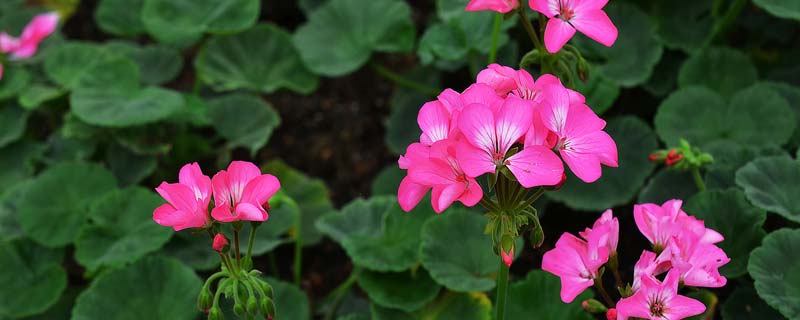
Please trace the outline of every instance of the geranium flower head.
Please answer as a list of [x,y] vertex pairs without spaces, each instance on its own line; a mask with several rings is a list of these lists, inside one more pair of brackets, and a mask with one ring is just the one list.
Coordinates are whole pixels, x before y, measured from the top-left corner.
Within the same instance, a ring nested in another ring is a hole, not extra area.
[[574,35],[576,30],[581,32],[590,38],[606,46],[611,46],[617,39],[618,31],[607,15],[602,9],[607,4],[608,0],[529,0],[529,5],[532,9],[545,15],[549,20],[545,28],[544,39],[546,50],[551,53],[557,53]]
[[727,264],[731,260],[722,249],[713,244],[703,243],[697,234],[687,233],[673,238],[665,249],[657,259],[657,263],[669,263],[676,272],[680,274],[680,281],[687,286],[698,287],[706,287],[715,288],[722,287],[727,283],[727,279],[719,273],[719,268]]
[[155,222],[163,226],[168,226],[173,227],[176,232],[188,228],[200,228],[205,227],[210,224],[210,220],[208,216],[208,207],[210,200],[212,187],[211,179],[202,173],[200,166],[196,163],[184,165],[179,171],[179,183],[171,183],[163,182],[155,189],[168,203],[162,205],[155,209],[153,213],[153,218]]
[[634,317],[638,318],[655,320],[672,319],[682,319],[703,313],[706,308],[704,304],[697,300],[684,296],[678,294],[679,273],[670,270],[663,282],[660,282],[652,276],[642,275],[640,281],[642,286],[630,297],[622,299],[616,304],[617,315],[617,319],[624,320]]
[[[436,142],[432,145],[427,159],[416,161],[408,168],[408,183],[414,183],[425,188],[432,188],[432,206],[435,212],[441,213],[455,201],[461,202],[467,206],[473,206],[479,202],[483,195],[483,191],[475,178],[464,171],[457,159],[456,141],[452,139],[447,139]],[[404,198],[410,198],[408,194],[397,195],[404,210],[411,211],[407,206],[402,205]],[[410,192],[402,184],[398,193]]]
[[518,0],[471,0],[466,7],[466,11],[482,11],[486,10],[495,11],[501,13],[507,13],[516,8],[518,4]]
[[228,168],[217,173],[212,179],[212,185],[214,194],[215,206],[212,211],[212,218],[222,222],[245,221],[264,221],[268,219],[268,213],[264,206],[268,201],[280,188],[280,183],[275,176],[268,174],[262,174],[259,168],[252,163],[243,161],[233,161]]
[[619,223],[617,218],[613,216],[612,211],[608,208],[594,224],[592,228],[588,228],[584,231],[580,232],[580,236],[587,240],[589,253],[592,258],[598,259],[599,252],[599,248],[605,248],[607,253],[611,254],[615,253],[617,248],[619,236]]
[[58,13],[52,12],[35,16],[24,29],[19,38],[15,38],[4,33],[0,34],[0,52],[9,53],[12,59],[24,59],[33,56],[36,52],[41,41],[54,32],[58,24],[59,18]]
[[656,204],[648,203],[634,205],[634,219],[639,230],[653,245],[657,252],[665,248],[673,237],[680,236],[684,233],[692,233],[700,242],[712,244],[722,241],[724,237],[716,231],[706,228],[703,222],[689,215],[681,209],[682,204],[681,200],[673,199],[666,202],[660,206]]
[[229,244],[228,240],[223,234],[219,233],[218,232],[213,239],[212,245],[212,249],[218,252],[222,252],[224,250],[225,246]]
[[599,252],[597,258],[592,258],[589,253],[588,244],[584,241],[569,233],[564,233],[557,242],[555,248],[545,253],[543,257],[542,265],[542,269],[560,277],[561,281],[561,290],[560,295],[562,300],[566,303],[570,303],[582,292],[594,284],[594,280],[598,275],[599,268],[608,261],[609,254],[606,248],[598,248]]

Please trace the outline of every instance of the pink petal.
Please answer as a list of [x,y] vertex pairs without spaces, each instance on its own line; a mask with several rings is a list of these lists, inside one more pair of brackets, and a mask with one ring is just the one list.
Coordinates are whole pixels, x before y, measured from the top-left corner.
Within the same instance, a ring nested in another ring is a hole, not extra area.
[[559,84],[557,85],[548,85],[543,88],[544,92],[542,103],[539,108],[539,112],[541,117],[541,121],[546,128],[560,136],[564,136],[567,119],[570,109],[570,99],[569,94],[565,88]]
[[215,174],[212,178],[212,187],[214,200],[217,207],[223,205],[231,205],[233,201],[238,199],[232,199],[232,193],[231,186],[228,171],[222,170]]
[[468,178],[465,191],[458,200],[467,207],[471,207],[476,205],[480,201],[483,196],[483,191],[481,187],[478,183],[474,178]]
[[597,156],[591,153],[573,152],[562,150],[561,149],[560,154],[572,172],[583,181],[587,183],[592,183],[599,179],[602,173],[601,165]]
[[203,174],[199,165],[197,162],[185,165],[180,169],[179,176],[179,183],[189,186],[195,194],[196,198],[206,201],[210,199],[211,191],[211,179],[207,176]]
[[255,205],[251,203],[244,202],[237,204],[235,209],[236,211],[237,220],[246,221],[266,221],[268,218],[268,214],[263,207]]
[[446,139],[450,132],[450,114],[442,104],[438,101],[432,101],[424,104],[420,110],[417,119],[417,121],[423,133],[424,141],[421,136],[421,142],[429,145],[435,142]]
[[211,216],[216,220],[222,222],[229,222],[238,221],[239,217],[234,214],[231,210],[231,207],[226,204],[224,205],[218,206],[212,209]]
[[261,175],[261,170],[257,166],[250,162],[242,161],[234,161],[228,166],[227,171],[229,175],[230,183],[235,186],[239,185],[243,187],[251,180]]
[[560,277],[562,286],[560,295],[562,300],[566,303],[570,303],[582,292],[593,285],[594,281],[585,266],[583,256],[586,256],[586,243],[572,235],[568,233],[564,233],[559,239],[556,244],[556,248],[549,251],[544,254],[542,262],[542,269]]
[[[541,114],[538,109],[533,112],[533,114],[531,126],[527,132],[525,136],[524,143],[525,146],[544,146],[550,148],[554,146],[557,139],[554,135],[544,124],[541,117]],[[552,135],[554,139],[550,139]]]
[[496,143],[495,122],[494,115],[487,105],[475,104],[470,104],[465,107],[460,116],[459,121],[459,126],[461,133],[465,136],[466,140],[476,147],[486,152],[491,152],[495,150]]
[[596,131],[595,133],[575,138],[570,138],[565,144],[560,151],[561,156],[575,175],[585,182],[590,183],[596,181],[602,175],[601,161],[614,166],[617,166],[617,159],[616,146],[609,136],[604,131]]
[[483,83],[493,88],[497,95],[504,96],[517,88],[517,83],[516,79],[517,75],[517,71],[509,67],[503,66],[496,64],[491,64],[485,69],[479,72],[477,76],[477,83]]
[[548,22],[545,31],[544,38],[545,46],[548,52],[555,53],[559,51],[574,35],[576,31],[569,23],[559,18],[551,18]]
[[267,202],[281,187],[279,180],[274,176],[270,174],[265,174],[251,180],[245,187],[242,194],[242,202],[245,202],[260,206]]
[[459,111],[463,108],[463,104],[461,99],[461,95],[457,92],[453,90],[448,88],[441,92],[437,97],[440,102],[446,108],[447,112],[452,114],[455,110]]
[[468,106],[472,104],[478,104],[487,106],[491,106],[498,102],[502,101],[502,97],[498,96],[494,89],[487,84],[479,83],[475,83],[468,87],[460,96],[463,103],[464,109]]
[[670,319],[682,319],[691,317],[697,315],[702,314],[706,309],[705,305],[701,302],[697,300],[684,296],[679,295],[672,298],[669,305],[668,310],[668,315]]
[[438,185],[433,187],[432,196],[432,207],[436,213],[440,213],[447,209],[456,199],[458,199],[465,190],[465,184],[461,182],[453,182],[452,184],[442,185]]
[[495,11],[501,13],[505,13],[509,12],[514,9],[517,5],[517,0],[473,0],[466,6],[466,11],[477,11],[488,10]]
[[477,177],[485,173],[495,172],[497,166],[494,164],[492,156],[486,151],[478,148],[466,141],[462,140],[456,144],[456,156],[460,167],[467,176],[472,177]]
[[398,202],[404,211],[409,212],[416,206],[431,188],[432,187],[413,182],[407,175],[401,182],[397,194],[398,198]]
[[407,169],[415,163],[422,161],[427,161],[429,154],[430,147],[419,143],[411,143],[407,148],[405,155],[400,156],[398,163],[400,169]]
[[643,291],[638,291],[633,296],[619,300],[616,305],[618,319],[622,320],[626,320],[631,317],[646,319],[650,319],[650,309],[647,300],[647,293]]
[[11,52],[19,48],[19,41],[18,39],[11,36],[4,32],[0,33],[0,52],[7,53]]
[[432,186],[435,185],[448,184],[453,182],[455,178],[453,171],[446,163],[438,159],[432,158],[429,161],[421,162],[408,169],[408,178],[412,181],[419,184]]
[[529,6],[532,10],[537,11],[543,14],[549,18],[559,14],[559,4],[560,0],[529,0]]
[[593,110],[584,104],[570,104],[567,113],[564,125],[564,135],[572,137],[589,134],[601,130],[605,127],[606,122],[596,115]]
[[189,212],[195,211],[198,207],[197,200],[193,192],[189,187],[179,183],[169,184],[164,182],[155,189],[159,194],[177,210]]
[[12,53],[12,58],[19,59],[27,58],[35,54],[36,51],[40,42],[54,31],[58,24],[59,17],[57,13],[48,13],[39,15],[33,18],[31,22],[25,27],[19,40],[20,42],[19,48]]
[[521,151],[508,158],[506,162],[507,166],[518,180],[523,187],[530,188],[537,186],[545,186],[554,185],[560,182],[564,169],[560,158],[551,150],[542,146],[527,146]]
[[191,227],[203,227],[205,224],[205,220],[194,219],[191,213],[177,210],[169,204],[163,204],[155,209],[153,213],[153,220],[160,225],[165,226],[172,227],[176,232]]
[[594,10],[583,11],[575,14],[575,16],[569,21],[574,25],[576,29],[584,34],[588,37],[608,47],[612,46],[618,37],[618,30],[604,11],[598,9]]
[[525,135],[531,125],[533,118],[533,114],[532,109],[526,101],[514,96],[509,96],[499,111],[495,120],[495,130],[497,145],[497,149],[501,154],[505,154],[515,142]]
[[633,214],[636,225],[640,232],[653,244],[655,240],[655,235],[653,231],[655,227],[654,224],[654,220],[652,217],[653,213],[662,212],[663,210],[660,206],[650,203],[644,204],[635,204],[633,210]]
[[581,12],[589,10],[594,10],[601,9],[607,4],[608,0],[572,0],[571,4],[571,8],[576,12]]

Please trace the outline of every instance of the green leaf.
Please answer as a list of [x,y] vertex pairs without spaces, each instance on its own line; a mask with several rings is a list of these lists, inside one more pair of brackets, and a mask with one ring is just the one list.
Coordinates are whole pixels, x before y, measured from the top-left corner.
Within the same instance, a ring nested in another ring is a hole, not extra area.
[[704,221],[706,227],[720,232],[725,238],[719,245],[732,260],[719,270],[725,276],[731,278],[746,274],[747,262],[751,251],[760,244],[762,239],[766,234],[762,227],[766,219],[766,212],[751,205],[746,199],[743,193],[737,189],[733,189],[701,192],[688,200],[684,208],[689,213]]
[[0,148],[4,147],[18,140],[24,132],[29,114],[24,110],[18,106],[12,103],[13,104],[0,105]]
[[465,34],[454,25],[445,23],[436,23],[427,28],[420,41],[417,53],[422,63],[427,65],[437,60],[456,61],[465,59],[469,49]]
[[171,47],[160,45],[139,46],[133,43],[127,42],[117,41],[105,45],[113,51],[118,52],[132,60],[138,65],[142,83],[150,85],[158,85],[166,83],[172,80],[179,75],[183,67],[183,61],[179,51]]
[[196,270],[205,271],[209,271],[217,268],[220,264],[220,258],[216,251],[210,250],[212,241],[206,232],[198,233],[194,230],[184,230],[186,231],[176,232],[169,242],[165,245],[161,252],[180,261]]
[[690,172],[686,171],[682,171],[663,169],[652,176],[645,186],[640,191],[637,201],[639,203],[656,203],[660,204],[671,199],[687,199],[698,192],[698,191]]
[[307,23],[303,25],[294,33],[293,40],[303,61],[315,73],[331,77],[344,75],[355,71],[368,61],[372,51],[385,52],[408,52],[413,48],[415,35],[414,26],[411,20],[411,8],[402,0],[375,0],[371,1],[349,0],[331,0],[312,12]]
[[25,236],[17,221],[17,207],[20,198],[26,189],[31,180],[27,179],[17,183],[12,187],[7,189],[4,193],[0,193],[0,241],[6,241],[24,237]]
[[210,118],[215,119],[213,123],[215,130],[227,140],[230,147],[246,147],[253,155],[267,143],[273,131],[280,123],[280,116],[272,106],[257,96],[239,93],[235,93],[213,99],[208,102]]
[[[299,207],[296,202],[287,195],[283,194],[286,191],[280,191],[279,196],[273,196],[270,200],[270,206],[269,219],[260,226],[257,230],[256,237],[253,248],[253,255],[256,256],[264,254],[282,244],[289,241],[283,237],[295,224],[299,214]],[[278,197],[282,199],[281,203],[276,204],[275,202]]]
[[199,39],[204,32],[219,33],[234,33],[249,28],[256,23],[260,10],[260,1],[256,0],[144,0],[141,17],[144,25],[149,34],[161,42],[175,45],[179,47],[186,47]]
[[331,212],[320,218],[316,223],[317,228],[342,246],[355,264],[359,265],[374,271],[389,271],[398,272],[406,270],[419,262],[420,230],[424,222],[433,216],[433,210],[427,206],[420,206],[408,213],[402,211],[395,196],[380,196],[367,199],[356,199],[347,205],[339,212]]
[[24,193],[18,205],[18,221],[25,232],[29,236],[35,241],[49,247],[60,247],[71,243],[85,224],[88,211],[92,202],[103,194],[116,188],[116,182],[112,174],[100,165],[85,163],[61,163],[49,167],[33,180]]
[[17,184],[28,179],[33,175],[35,168],[34,166],[35,160],[39,159],[43,154],[45,146],[42,144],[23,140],[0,149],[0,178],[0,195],[11,189]]
[[[615,140],[619,154],[619,168],[604,167],[602,177],[596,182],[589,184],[585,183],[574,176],[571,172],[567,173],[568,179],[560,191],[546,193],[551,198],[564,203],[573,209],[593,211],[606,209],[618,205],[624,204],[633,199],[638,191],[655,167],[648,159],[648,154],[658,146],[655,135],[648,125],[634,115],[615,118],[610,120],[605,130]],[[565,164],[565,172],[570,170]]]
[[724,302],[721,307],[721,314],[723,319],[728,320],[750,320],[773,319],[780,319],[781,315],[776,311],[770,307],[759,297],[754,289],[750,286],[738,286],[728,298]]
[[681,88],[698,85],[705,86],[720,94],[722,97],[729,98],[741,90],[755,83],[758,77],[757,71],[746,55],[736,50],[725,48],[712,48],[705,50],[699,51],[686,60],[679,71],[678,84]]
[[754,0],[754,4],[762,8],[771,14],[778,17],[783,18],[789,19],[800,20],[800,5],[797,1],[789,0]]
[[575,320],[584,319],[589,320],[594,318],[581,308],[581,302],[592,297],[591,290],[586,290],[571,303],[567,305],[561,301],[560,295],[561,285],[559,279],[555,276],[542,270],[534,270],[527,273],[524,280],[513,283],[509,286],[506,313],[507,319],[523,319],[529,317],[534,311],[538,319],[566,319]]
[[401,181],[406,175],[406,171],[401,169],[396,165],[389,165],[381,170],[375,179],[372,184],[372,196],[379,195],[396,195]]
[[322,215],[335,210],[331,202],[329,192],[325,184],[322,180],[308,177],[304,173],[289,166],[281,160],[273,160],[262,166],[263,172],[270,173],[276,176],[281,182],[281,189],[298,204],[301,217],[300,230],[303,240],[303,245],[308,246],[316,244],[320,241],[322,236],[318,229],[315,227],[315,223]]
[[78,42],[68,42],[57,47],[52,51],[48,53],[44,61],[44,70],[47,76],[56,83],[65,88],[70,89],[74,89],[78,84],[80,80],[86,73],[97,65],[103,64],[110,60],[117,59],[119,56],[111,52],[104,47],[93,44]]
[[31,77],[30,73],[20,66],[9,65],[11,66],[5,66],[2,75],[2,79],[0,79],[0,100],[3,100],[15,97],[27,87],[31,81]]
[[738,170],[736,174],[736,184],[743,188],[748,199],[755,205],[768,211],[777,213],[785,218],[795,222],[800,222],[800,200],[797,196],[800,192],[800,187],[797,183],[800,179],[800,163],[787,156],[778,156],[774,157],[764,157],[754,160]]
[[727,105],[721,97],[709,89],[695,86],[681,89],[675,92],[662,102],[655,117],[656,130],[663,141],[668,145],[677,145],[682,137],[695,146],[702,147],[718,141],[727,140],[746,145],[782,145],[788,141],[792,134],[796,124],[794,118],[785,116],[793,114],[787,103],[781,96],[764,86],[756,85],[740,91],[733,96]]
[[[390,150],[395,154],[404,154],[408,145],[419,140],[421,131],[417,122],[417,118],[419,111],[423,104],[433,99],[429,94],[420,93],[419,91],[401,87],[397,87],[393,93],[389,103],[391,110],[389,117],[386,122],[386,132],[385,141]],[[440,82],[440,78],[439,74],[430,69],[422,68],[411,71],[407,76],[408,78],[433,87],[438,87]]]
[[143,5],[146,0],[101,0],[97,7],[94,16],[96,22],[100,29],[108,33],[118,36],[134,36],[142,34],[146,32],[145,28],[141,20],[141,14]]
[[18,99],[20,105],[27,110],[32,110],[37,108],[46,102],[53,100],[63,95],[67,92],[60,88],[52,86],[48,84],[34,83],[23,89]]
[[794,112],[796,121],[799,125],[796,126],[794,133],[790,141],[790,145],[794,147],[800,146],[800,123],[800,87],[795,86],[779,82],[763,82],[759,84],[772,89],[784,98],[789,104],[789,105]]
[[212,37],[202,49],[195,62],[196,67],[203,81],[218,91],[229,91],[243,89],[257,92],[270,93],[282,88],[286,88],[299,93],[308,94],[312,92],[317,88],[318,80],[316,76],[308,71],[302,63],[292,43],[290,34],[274,24],[260,24],[246,31],[231,35],[221,35]]
[[401,310],[382,307],[376,304],[372,304],[371,310],[372,318],[378,320],[410,320],[414,319],[431,320],[490,320],[492,307],[491,302],[485,294],[481,293],[455,293],[449,292],[419,311],[412,313],[408,313]]
[[648,16],[635,5],[622,2],[613,2],[605,7],[605,11],[616,25],[619,31],[619,36],[612,47],[606,47],[582,35],[575,36],[574,42],[581,48],[582,53],[589,57],[594,57],[603,62],[597,65],[601,72],[622,87],[632,87],[646,82],[649,78],[661,57],[663,50],[661,43],[657,39],[655,25]]
[[677,49],[690,53],[702,47],[713,28],[714,20],[710,13],[712,5],[712,1],[699,1],[685,0],[681,1],[667,0],[656,1],[655,9],[658,14],[654,16],[657,23],[658,35],[666,47],[673,49]]
[[311,319],[308,299],[305,293],[299,288],[287,282],[271,278],[267,278],[267,282],[271,285],[274,291],[275,319],[282,319],[305,320]]
[[436,298],[440,290],[440,286],[430,278],[429,274],[423,269],[419,268],[414,271],[408,271],[388,273],[376,272],[365,270],[360,272],[357,279],[359,285],[373,302],[385,307],[402,310],[408,312],[412,312],[421,308],[426,304]]
[[3,284],[0,293],[0,316],[16,318],[33,315],[43,312],[56,303],[67,285],[67,272],[60,266],[64,255],[62,249],[49,249],[41,247],[26,239],[20,239],[12,242],[4,242],[0,243],[0,271],[0,280]]
[[751,146],[743,145],[729,141],[722,141],[709,144],[702,150],[709,153],[714,157],[714,162],[707,166],[707,171],[705,175],[705,182],[708,189],[725,189],[731,187],[736,187],[735,179],[736,171],[757,157],[770,156],[787,155],[787,153],[780,148],[774,145],[760,146]]
[[144,154],[138,154],[115,143],[109,146],[106,153],[106,160],[111,171],[114,175],[121,186],[128,186],[137,184],[152,174],[155,170],[158,164],[155,156]]
[[130,319],[131,314],[140,319],[172,319],[176,320],[187,319],[196,319],[199,314],[196,305],[197,293],[201,290],[202,282],[193,270],[174,259],[162,257],[148,257],[128,266],[105,273],[94,280],[87,290],[80,294],[72,311],[72,320],[106,319],[111,320]]
[[447,211],[442,214],[431,219],[423,227],[421,253],[422,262],[434,280],[451,290],[461,292],[486,291],[495,287],[494,275],[498,269],[498,256],[493,253],[491,236],[483,233],[488,220],[472,211],[455,209]]
[[140,187],[131,187],[124,189],[110,191],[95,201],[92,205],[88,215],[91,222],[83,227],[76,240],[75,245],[76,249],[75,254],[76,260],[89,270],[96,270],[101,267],[118,267],[138,259],[161,248],[172,237],[172,229],[155,224],[152,218],[152,211],[164,202],[158,195],[147,189]]
[[758,295],[772,307],[776,309],[789,319],[797,319],[800,315],[800,230],[780,229],[766,236],[761,246],[752,251],[747,270],[755,281],[755,287]]
[[586,98],[586,104],[592,108],[598,115],[603,113],[613,106],[613,105],[620,93],[620,88],[615,82],[604,75],[599,68],[593,67],[589,71],[589,76],[586,83],[579,81],[575,81],[576,86],[575,90],[583,94]]

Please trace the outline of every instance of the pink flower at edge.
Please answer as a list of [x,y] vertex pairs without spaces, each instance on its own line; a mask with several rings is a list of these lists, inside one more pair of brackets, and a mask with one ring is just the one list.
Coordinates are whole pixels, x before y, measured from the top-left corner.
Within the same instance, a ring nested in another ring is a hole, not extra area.
[[228,168],[217,173],[212,179],[212,186],[214,193],[215,207],[212,211],[212,217],[216,220],[223,222],[244,221],[264,221],[268,219],[268,213],[264,206],[268,201],[280,188],[280,183],[275,176],[268,174],[262,174],[259,168],[252,163],[241,161],[233,161]]
[[471,0],[466,7],[466,11],[482,11],[486,10],[495,11],[501,13],[507,13],[516,8],[518,4],[518,0]]
[[58,14],[54,12],[41,14],[34,17],[24,29],[19,38],[17,39],[6,34],[0,34],[0,49],[5,53],[9,53],[12,59],[24,59],[33,56],[36,52],[41,41],[54,32],[59,22],[59,18]]
[[561,289],[560,296],[563,302],[568,303],[572,302],[578,295],[586,289],[594,285],[594,279],[597,278],[599,268],[608,261],[609,254],[606,248],[602,247],[598,249],[599,251],[597,259],[592,259],[589,254],[588,244],[584,241],[569,233],[563,233],[557,242],[555,248],[545,253],[543,257],[542,265],[542,269],[560,277],[561,281]]
[[555,185],[560,181],[563,173],[563,166],[557,156],[548,148],[541,146],[527,146],[522,150],[509,157],[505,157],[511,146],[527,133],[533,121],[533,111],[526,101],[514,96],[509,96],[502,103],[497,103],[493,106],[478,104],[471,104],[465,107],[459,118],[459,128],[465,139],[458,144],[458,161],[466,174],[475,177],[485,173],[494,172],[498,167],[507,166],[522,185],[527,188],[543,185]]
[[599,248],[605,248],[609,254],[615,254],[617,248],[619,236],[619,223],[617,218],[613,216],[611,209],[607,209],[594,224],[592,228],[588,228],[584,231],[579,233],[582,238],[587,240],[589,253],[591,258],[596,259],[598,258]]
[[[476,205],[483,196],[483,191],[473,176],[465,173],[456,158],[456,142],[452,138],[435,142],[431,147],[428,159],[421,161],[416,161],[409,167],[407,179],[412,183],[432,189],[432,207],[436,213],[441,213],[454,202],[458,201],[469,207]],[[398,194],[399,200],[408,196]],[[398,193],[408,192],[405,190],[399,190]],[[409,211],[401,204],[404,210]]]
[[213,239],[212,245],[212,249],[218,252],[222,252],[225,246],[229,244],[229,243],[228,239],[222,234],[218,232]]
[[634,205],[633,213],[635,222],[639,230],[651,243],[658,251],[665,248],[673,237],[678,236],[685,232],[689,232],[696,235],[700,242],[711,244],[717,243],[725,239],[722,235],[711,229],[705,228],[704,223],[689,215],[681,209],[682,204],[681,200],[674,199],[665,202],[662,206],[653,203],[638,204]]
[[[418,204],[431,188],[432,186],[420,184],[414,181],[407,175],[400,183],[397,194],[398,198],[398,202],[404,211],[409,212]],[[398,165],[400,169],[407,170],[416,163],[427,161],[430,153],[430,147],[419,143],[413,143],[408,146],[405,154],[400,156],[398,160]]]
[[639,260],[635,263],[632,287],[633,292],[637,292],[641,284],[641,277],[645,275],[648,276],[653,276],[661,272],[658,271],[659,266],[656,260],[657,255],[655,253],[644,250],[640,256]]
[[674,271],[670,271],[663,282],[660,282],[652,276],[642,275],[640,280],[641,286],[639,290],[630,297],[622,299],[616,304],[616,308],[619,320],[625,320],[631,317],[656,320],[657,319],[682,319],[703,313],[706,308],[704,304],[697,300],[684,296],[678,294],[678,290],[679,274]]
[[155,222],[163,226],[172,226],[176,232],[188,228],[201,228],[209,225],[208,208],[211,196],[212,183],[210,178],[202,173],[200,166],[196,163],[183,165],[179,173],[179,182],[170,184],[166,182],[162,182],[156,190],[168,203],[160,206],[153,211],[153,218]]
[[720,274],[719,268],[731,261],[731,260],[722,249],[713,244],[704,243],[699,240],[697,235],[689,233],[672,239],[666,248],[656,260],[656,262],[661,264],[668,263],[680,274],[680,281],[685,285],[693,287],[702,287],[717,288],[725,286],[728,279]]
[[606,13],[602,10],[609,0],[529,0],[530,8],[543,14],[549,18],[544,34],[544,40],[547,51],[551,53],[556,53],[574,36],[576,29],[597,42],[609,47],[615,42],[619,32]]
[[556,148],[565,162],[576,176],[587,183],[595,182],[602,174],[601,165],[613,167],[618,167],[618,156],[616,144],[612,138],[603,130],[607,122],[598,117],[588,106],[582,103],[575,103],[568,90],[560,85],[549,85],[545,91],[546,95],[539,110],[543,124],[558,137]]

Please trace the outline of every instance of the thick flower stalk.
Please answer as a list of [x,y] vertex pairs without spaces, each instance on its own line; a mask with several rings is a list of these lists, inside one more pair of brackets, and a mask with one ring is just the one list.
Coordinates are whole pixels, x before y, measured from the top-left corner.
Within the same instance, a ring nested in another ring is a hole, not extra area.
[[[258,226],[269,218],[270,207],[269,202],[281,187],[277,178],[269,174],[262,174],[260,168],[249,162],[233,161],[227,169],[219,172],[210,178],[204,174],[197,163],[188,164],[180,169],[178,183],[163,182],[156,190],[167,202],[154,210],[153,220],[160,225],[171,227],[177,231],[190,228],[207,232],[211,237],[211,248],[219,254],[222,266],[221,270],[208,278],[198,297],[198,307],[201,311],[206,312],[210,320],[223,319],[219,301],[223,294],[229,299],[233,299],[233,310],[236,315],[243,318],[254,318],[260,315],[270,319],[274,316],[274,299],[271,286],[261,278],[261,272],[252,268],[252,248]],[[246,252],[243,257],[239,237],[245,221],[249,222],[250,232]],[[225,234],[231,230],[233,234],[233,244]],[[212,196],[214,201],[214,208],[209,211]]]

